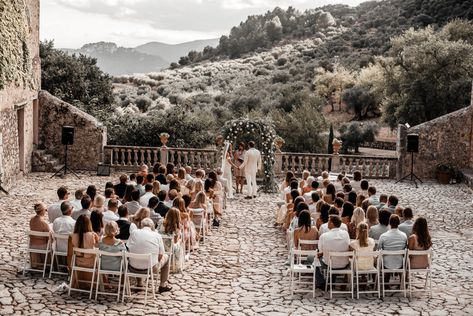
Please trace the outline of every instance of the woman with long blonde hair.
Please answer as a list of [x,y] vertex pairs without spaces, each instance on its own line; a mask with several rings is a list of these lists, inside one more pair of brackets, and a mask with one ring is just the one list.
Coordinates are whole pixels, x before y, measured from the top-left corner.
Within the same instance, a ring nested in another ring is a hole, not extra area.
[[[137,213],[133,216],[131,222],[132,222],[131,226],[135,225],[137,227],[135,228],[141,229],[142,227],[142,223],[141,225],[142,220],[146,218],[150,218],[150,209],[146,207],[142,207],[144,208],[139,209]],[[132,230],[131,228],[130,226],[130,230]]]
[[365,213],[363,209],[359,207],[358,207],[354,210],[350,223],[348,223],[348,228],[349,234],[351,239],[355,239],[356,237],[357,228],[359,223],[365,222]]
[[369,206],[366,212],[366,223],[367,223],[369,228],[378,224],[379,224],[378,217],[378,209],[374,206]]
[[161,187],[160,189],[160,182],[155,180],[153,183],[153,187],[152,192],[156,197],[160,191]]
[[193,248],[196,243],[196,231],[194,223],[190,220],[190,215],[187,210],[185,206],[185,202],[183,198],[177,198],[174,199],[172,207],[178,209],[180,214],[180,221],[184,230],[184,237],[186,244],[190,242],[191,248],[192,246]]
[[[350,248],[356,251],[356,253],[371,252],[373,251],[375,246],[375,242],[373,238],[368,237],[368,231],[369,229],[367,224],[363,222],[360,222],[357,227],[356,234],[356,239],[350,243]],[[374,257],[360,257],[356,262],[358,269],[363,270],[369,270],[374,268]]]

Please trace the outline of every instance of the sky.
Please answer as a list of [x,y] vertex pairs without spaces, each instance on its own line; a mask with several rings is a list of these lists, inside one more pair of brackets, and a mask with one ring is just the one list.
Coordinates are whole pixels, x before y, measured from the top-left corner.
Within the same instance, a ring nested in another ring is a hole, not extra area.
[[364,1],[356,0],[41,0],[41,15],[40,36],[41,40],[54,40],[56,48],[78,48],[87,43],[102,41],[116,42],[119,46],[134,47],[152,41],[157,41],[172,44],[201,39],[216,38],[229,33],[230,28],[245,20],[248,15],[261,14],[278,6],[284,8],[291,6],[301,10],[318,7],[328,4],[342,3],[354,6]]

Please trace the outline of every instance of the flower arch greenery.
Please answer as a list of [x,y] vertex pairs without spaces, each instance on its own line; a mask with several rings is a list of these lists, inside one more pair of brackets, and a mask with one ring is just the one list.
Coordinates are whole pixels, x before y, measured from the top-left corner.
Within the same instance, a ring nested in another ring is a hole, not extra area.
[[259,119],[255,120],[245,119],[239,119],[235,120],[227,121],[221,130],[221,132],[225,140],[230,142],[233,144],[233,148],[237,148],[237,143],[241,141],[246,141],[253,140],[260,151],[262,155],[263,169],[264,174],[263,183],[259,190],[264,192],[271,193],[277,192],[277,185],[275,181],[274,168],[273,168],[275,161],[275,149],[274,140],[277,136],[277,135],[273,127],[269,122]]

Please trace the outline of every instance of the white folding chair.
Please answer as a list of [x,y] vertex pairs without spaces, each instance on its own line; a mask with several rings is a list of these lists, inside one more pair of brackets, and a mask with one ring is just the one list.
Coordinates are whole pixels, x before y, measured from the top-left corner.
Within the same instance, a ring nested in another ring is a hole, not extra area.
[[[400,292],[404,294],[404,297],[406,297],[406,286],[405,282],[406,274],[406,268],[405,264],[406,260],[406,250],[380,250],[381,260],[379,268],[381,272],[381,284],[382,296],[384,297],[386,292]],[[401,267],[397,268],[385,268],[384,261],[386,256],[398,256],[402,257],[402,263]],[[389,284],[385,282],[385,275],[387,274],[394,276],[398,273],[400,278],[399,282],[393,282],[391,277]],[[393,285],[399,285],[399,290],[395,289],[386,289],[386,284],[390,286]]]
[[[318,245],[318,240],[301,240],[300,238],[298,248],[300,251],[303,248],[314,248],[314,250],[317,249]],[[303,247],[305,245],[308,247]]]
[[[407,250],[407,273],[408,277],[409,297],[412,297],[412,292],[428,292],[429,297],[432,297],[432,258],[433,252],[431,248],[427,250]],[[427,256],[428,267],[417,269],[412,268],[410,263],[411,257],[415,257],[418,256]],[[415,282],[415,276],[419,274],[425,274],[425,282],[422,289],[413,289],[413,285],[421,285],[421,282]]]
[[199,233],[202,237],[202,240],[204,244],[205,242],[206,232],[207,226],[206,213],[204,209],[202,208],[196,208],[194,209],[189,209],[189,211],[193,213],[191,221],[192,220],[196,228],[197,230],[198,228]]
[[[96,301],[99,294],[104,295],[109,295],[117,297],[117,303],[120,299],[120,292],[122,285],[123,287],[122,280],[123,275],[124,255],[123,251],[113,253],[99,250],[97,254],[98,258],[97,269],[97,283],[95,297]],[[104,285],[102,278],[104,276],[118,276],[117,291],[116,293],[108,292],[100,290],[100,285]],[[120,270],[112,270],[102,269],[102,261],[103,257],[120,258]]]
[[[315,297],[316,281],[316,268],[320,262],[317,259],[318,250],[305,250],[293,249],[290,263],[291,291],[291,298],[295,292],[305,292],[312,293],[313,298]],[[295,285],[301,286],[302,285],[312,285],[312,289],[301,289],[295,290]],[[312,264],[307,264],[303,262],[308,260],[309,255],[313,257],[313,261]],[[311,274],[311,276],[307,277],[301,274]],[[311,280],[309,281],[309,277]]]
[[[122,301],[123,303],[126,297],[132,297],[131,293],[131,289],[145,289],[144,299],[144,303],[146,306],[148,295],[149,281],[151,280],[153,298],[156,299],[155,290],[155,281],[153,269],[152,258],[152,254],[138,254],[127,252],[126,251],[124,256],[125,260],[124,286],[123,291]],[[143,261],[147,263],[147,268],[142,271],[138,272],[138,270],[132,268],[130,264],[130,259]],[[142,287],[136,286],[131,286],[130,277],[139,278],[145,278],[145,282]]]
[[[67,268],[67,262],[64,266],[64,264],[60,264],[58,258],[59,257],[65,258],[67,261],[67,245],[66,247],[66,251],[59,251],[58,248],[58,243],[63,243],[68,244],[69,235],[66,235],[53,233],[52,237],[53,237],[54,242],[52,244],[52,253],[50,270],[49,274],[49,278],[51,278],[52,274],[67,275],[68,275],[68,272],[61,272],[61,268]],[[56,265],[58,271],[54,271],[54,265]]]
[[[379,299],[381,295],[380,289],[379,274],[378,266],[379,268],[380,264],[376,262],[378,262],[380,255],[380,251],[363,252],[355,251],[355,260],[354,264],[355,268],[356,288],[357,294],[357,299],[359,299],[360,294],[373,294],[377,293]],[[374,264],[371,269],[359,269],[359,261],[367,259],[372,259]],[[370,290],[360,291],[360,284],[368,286],[373,284],[375,290]],[[360,276],[366,276],[367,280],[366,282],[360,283]],[[369,277],[374,277],[374,281],[369,283]]]
[[[343,294],[350,293],[353,300],[354,295],[353,272],[353,265],[354,251],[347,251],[345,252],[329,252],[328,257],[328,262],[326,282],[326,289],[328,285],[330,298],[331,300],[334,294]],[[343,275],[349,278],[349,283],[341,282],[343,283],[336,282],[336,285],[350,285],[350,291],[341,291],[343,290],[334,291],[333,288],[334,283],[332,277],[337,278],[335,277]],[[333,267],[333,258],[348,258],[348,264],[346,268],[338,269]]]
[[[49,232],[28,231],[27,236],[27,248],[24,261],[23,277],[27,271],[42,272],[43,279],[46,274],[46,270],[48,263],[48,258],[51,251],[51,237]],[[32,267],[31,257],[29,256],[32,254],[36,254],[40,255],[41,254],[45,255],[43,266],[43,269],[37,269]],[[31,237],[38,237],[47,238],[46,248],[36,248],[31,246]],[[28,262],[30,263],[30,267],[28,267]]]
[[[91,299],[93,291],[96,273],[97,263],[97,255],[98,249],[89,249],[77,248],[73,248],[72,264],[71,275],[68,294],[70,296],[71,291],[75,291],[85,293],[89,293],[89,299]],[[77,258],[85,255],[94,255],[94,264],[92,268],[86,267],[82,267],[77,265]],[[82,272],[91,273],[92,277],[90,281],[82,280],[78,278],[77,272]],[[90,283],[90,289],[88,290],[81,289],[79,285],[81,283]],[[73,288],[73,281],[77,282],[78,288]]]
[[[174,268],[176,265],[177,259],[174,254],[174,250],[176,243],[175,244],[173,235],[161,234],[165,248],[165,252],[168,256],[170,265],[169,263],[169,272],[171,269],[171,265]],[[180,262],[180,267],[179,267],[182,272],[183,269],[183,263],[181,259]]]

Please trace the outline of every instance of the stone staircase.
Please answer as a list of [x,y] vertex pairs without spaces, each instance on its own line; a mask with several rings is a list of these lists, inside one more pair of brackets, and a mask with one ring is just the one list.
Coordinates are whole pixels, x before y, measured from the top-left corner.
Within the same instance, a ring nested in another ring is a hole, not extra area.
[[32,156],[32,170],[35,172],[55,172],[64,166],[59,160],[50,154],[49,154],[43,149],[34,149]]

